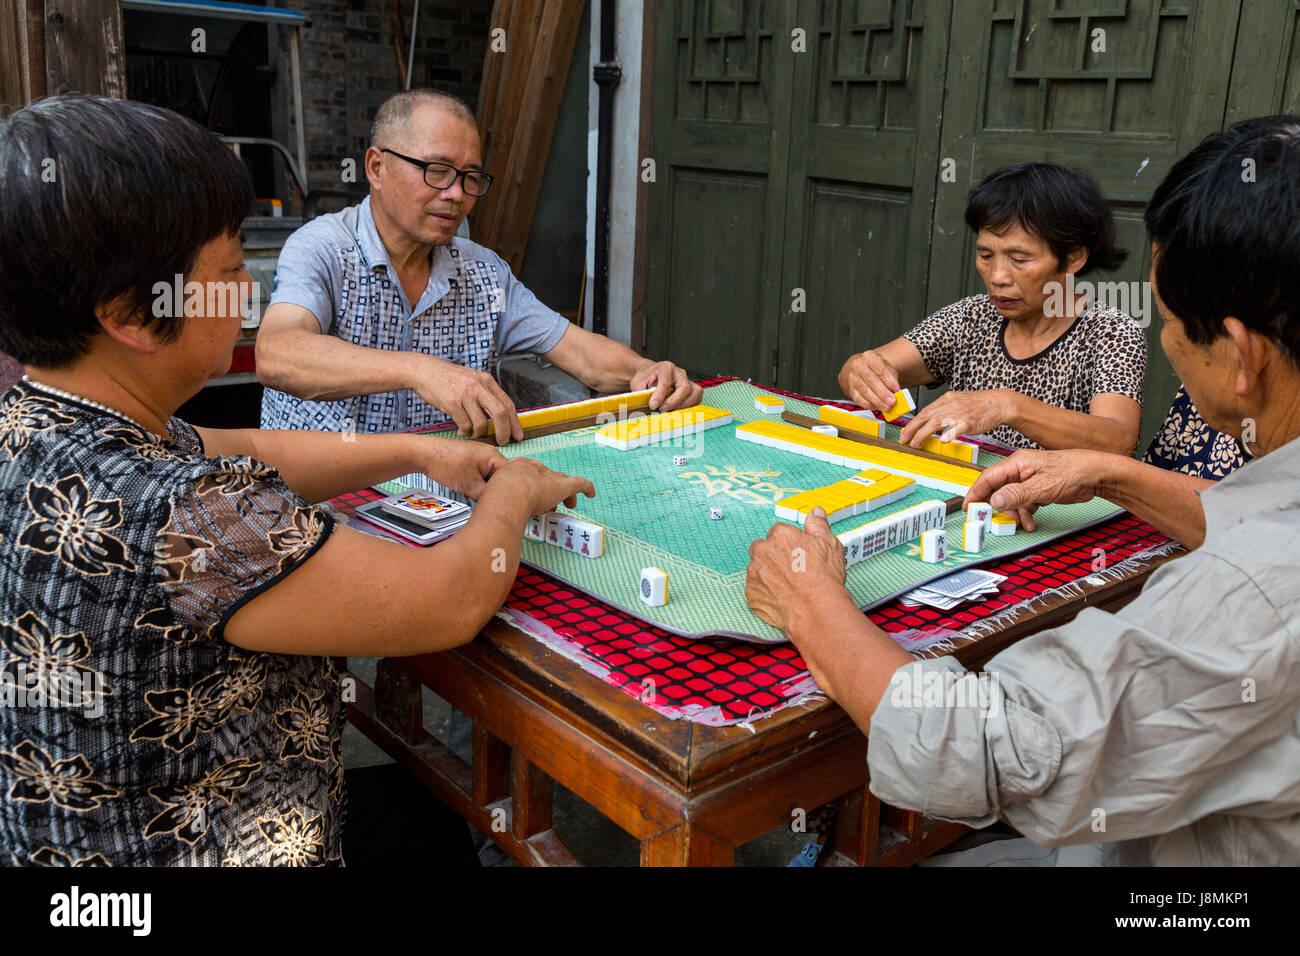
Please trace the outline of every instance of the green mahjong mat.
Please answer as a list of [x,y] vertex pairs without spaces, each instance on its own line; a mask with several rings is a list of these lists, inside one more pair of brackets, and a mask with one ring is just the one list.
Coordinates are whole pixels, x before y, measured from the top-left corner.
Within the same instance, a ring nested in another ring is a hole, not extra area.
[[[842,479],[856,471],[735,438],[735,425],[765,418],[754,406],[754,396],[771,393],[735,380],[706,388],[702,403],[733,412],[734,423],[679,440],[622,452],[593,442],[594,426],[523,441],[501,449],[507,457],[531,456],[555,470],[589,477],[597,491],[595,499],[580,498],[576,509],[561,509],[605,526],[605,556],[592,560],[543,542],[523,539],[522,560],[589,594],[670,631],[691,636],[725,635],[758,642],[784,642],[783,634],[760,620],[746,605],[744,587],[749,545],[775,524],[774,501]],[[1084,504],[1044,506],[1036,514],[1038,531],[1003,537],[988,535],[983,553],[967,555],[959,550],[963,519],[961,512],[948,516],[949,558],[939,565],[922,562],[919,539],[849,568],[846,587],[863,610],[966,565],[1025,550],[1102,520],[1121,509],[1102,498]],[[638,598],[641,568],[656,566],[668,574],[668,600],[663,607],[648,607]],[[885,514],[930,499],[948,499],[949,493],[919,486],[919,491],[880,512],[844,520],[832,526],[837,534]],[[782,396],[788,410],[816,417],[817,405]],[[999,456],[981,451],[979,465],[993,464]],[[887,425],[888,437],[897,441],[899,429]],[[710,518],[711,507],[722,508],[722,519]],[[686,456],[684,467],[672,464],[676,455]]]

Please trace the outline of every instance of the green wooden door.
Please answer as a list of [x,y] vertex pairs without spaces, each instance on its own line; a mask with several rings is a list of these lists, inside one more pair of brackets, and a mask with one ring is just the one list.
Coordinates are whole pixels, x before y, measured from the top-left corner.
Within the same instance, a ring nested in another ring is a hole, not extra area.
[[[940,158],[955,160],[956,182],[939,182],[930,266],[929,311],[983,288],[974,268],[973,238],[962,220],[968,189],[993,169],[1021,161],[1051,161],[1079,167],[1093,176],[1114,207],[1121,244],[1130,251],[1129,261],[1117,273],[1089,275],[1094,281],[1145,282],[1149,272],[1149,251],[1142,220],[1145,202],[1173,163],[1208,133],[1223,127],[1240,3],[1233,0],[1114,0],[1026,2],[1019,0],[966,0],[954,6],[953,35],[962,41],[951,46]],[[1149,354],[1141,449],[1165,415],[1178,382],[1159,346],[1160,321],[1152,303],[1145,319]],[[1146,305],[1130,301],[1130,314]]]
[[[996,167],[1031,159],[1063,162],[1091,173],[1112,203],[1129,261],[1119,273],[1090,276],[1096,281],[1144,283],[1149,267],[1142,206],[1174,160],[1228,120],[1300,107],[1300,42],[1293,0],[926,0],[673,0],[657,5],[654,153],[659,178],[651,193],[648,348],[697,372],[734,374],[817,394],[838,395],[835,374],[849,353],[883,343],[947,302],[981,289],[963,213],[970,186]],[[1146,325],[1151,354],[1146,391],[1143,444],[1163,417],[1178,383],[1158,344],[1159,321],[1140,284],[1128,306]],[[795,30],[803,30],[803,52],[796,52]]]
[[647,349],[699,373],[723,372],[821,394],[836,395],[835,375],[850,350],[867,347],[904,329],[925,304],[930,220],[951,0],[676,0],[658,5],[655,74],[654,185],[652,195]]
[[1237,49],[1252,51],[1249,57],[1239,56],[1235,59],[1228,100],[1226,123],[1234,123],[1251,117],[1300,112],[1300,3],[1295,0],[1274,0],[1260,3],[1252,1],[1243,5],[1237,37]]
[[771,382],[786,235],[783,226],[790,130],[792,59],[788,39],[792,0],[661,0],[657,6],[654,148],[655,182],[651,189],[652,216],[648,282],[650,308],[647,331],[647,350],[700,374],[727,373]]
[[839,397],[836,375],[849,354],[882,343],[911,327],[924,308],[932,209],[951,3],[946,0],[871,2],[864,0],[806,0],[799,5],[798,22],[807,29],[807,52],[795,55],[791,146],[785,208],[786,246],[776,382],[808,394]]

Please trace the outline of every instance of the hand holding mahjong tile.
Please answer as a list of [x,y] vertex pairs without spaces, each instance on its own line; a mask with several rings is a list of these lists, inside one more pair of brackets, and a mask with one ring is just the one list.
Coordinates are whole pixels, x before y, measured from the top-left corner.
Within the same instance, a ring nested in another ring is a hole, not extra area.
[[1057,451],[1021,450],[985,470],[966,496],[964,503],[987,501],[997,511],[1017,513],[1022,527],[1028,532],[1037,529],[1032,514],[1042,504],[1077,504],[1089,501],[1099,495],[1107,460],[1112,457],[1100,452],[1084,450]]

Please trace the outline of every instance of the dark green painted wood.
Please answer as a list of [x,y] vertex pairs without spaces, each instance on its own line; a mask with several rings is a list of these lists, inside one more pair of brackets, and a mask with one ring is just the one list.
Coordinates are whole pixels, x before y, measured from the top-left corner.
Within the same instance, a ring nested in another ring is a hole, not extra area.
[[[1223,127],[1240,3],[1229,0],[1126,3],[1122,17],[1089,17],[1086,11],[1116,7],[1102,0],[1069,4],[1070,13],[1027,19],[1031,6],[1012,0],[968,0],[954,6],[941,153],[957,162],[957,182],[938,185],[927,311],[983,288],[974,269],[973,239],[963,221],[967,191],[995,168],[1026,160],[1054,161],[1076,166],[1094,176],[1115,209],[1120,234],[1131,255],[1128,263],[1115,273],[1089,276],[1096,281],[1146,282],[1150,255],[1141,221],[1143,205],[1173,162],[1206,134]],[[1167,412],[1178,381],[1159,345],[1160,320],[1153,307],[1145,319],[1150,353],[1144,403],[1142,449]],[[1105,29],[1107,53],[1079,55],[1078,38],[1097,28]]]
[[[794,109],[791,119],[792,145],[785,217],[787,244],[777,383],[808,394],[838,396],[837,373],[848,355],[887,341],[911,326],[924,309],[932,208],[952,2],[942,0],[868,4],[839,0],[802,0],[798,16],[808,31],[808,52],[796,56]],[[796,287],[805,291],[804,312],[794,311]]]
[[789,156],[792,57],[788,40],[794,0],[711,0],[659,0],[656,12],[655,120],[653,154],[657,176],[651,192],[651,248],[649,256],[647,350],[700,374],[727,373],[772,382],[786,237],[782,226]]
[[[835,374],[848,354],[886,341],[952,300],[981,289],[962,212],[970,186],[996,167],[1032,159],[1068,163],[1091,173],[1112,203],[1129,262],[1115,274],[1091,275],[1094,281],[1146,283],[1150,259],[1142,223],[1143,204],[1174,161],[1208,133],[1247,116],[1300,110],[1300,36],[1297,0],[1072,0],[1068,4],[995,0],[661,0],[657,5],[654,154],[659,176],[651,194],[648,348],[697,372],[738,374],[812,393],[836,395]],[[1141,449],[1164,416],[1178,382],[1159,346],[1160,321],[1141,284],[1128,310],[1145,323],[1150,349]],[[806,30],[807,53],[791,51],[791,29]],[[1094,29],[1105,30],[1106,53],[1090,48]],[[955,182],[940,176],[944,159],[955,161]],[[792,310],[795,288],[804,290],[805,313]]]

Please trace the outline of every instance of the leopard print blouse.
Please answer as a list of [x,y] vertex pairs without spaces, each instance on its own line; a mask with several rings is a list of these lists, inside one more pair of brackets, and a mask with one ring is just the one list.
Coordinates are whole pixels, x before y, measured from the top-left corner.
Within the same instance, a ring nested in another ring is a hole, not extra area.
[[[965,298],[934,313],[902,336],[917,347],[936,386],[947,383],[954,390],[1010,389],[1055,406],[1087,414],[1092,399],[1099,394],[1119,393],[1141,403],[1148,349],[1144,334],[1130,317],[1118,309],[1094,303],[1056,340],[1036,356],[1014,360],[1006,351],[1004,335],[1006,321],[985,294]],[[999,425],[986,436],[1014,448],[1042,447],[1008,425]]]

